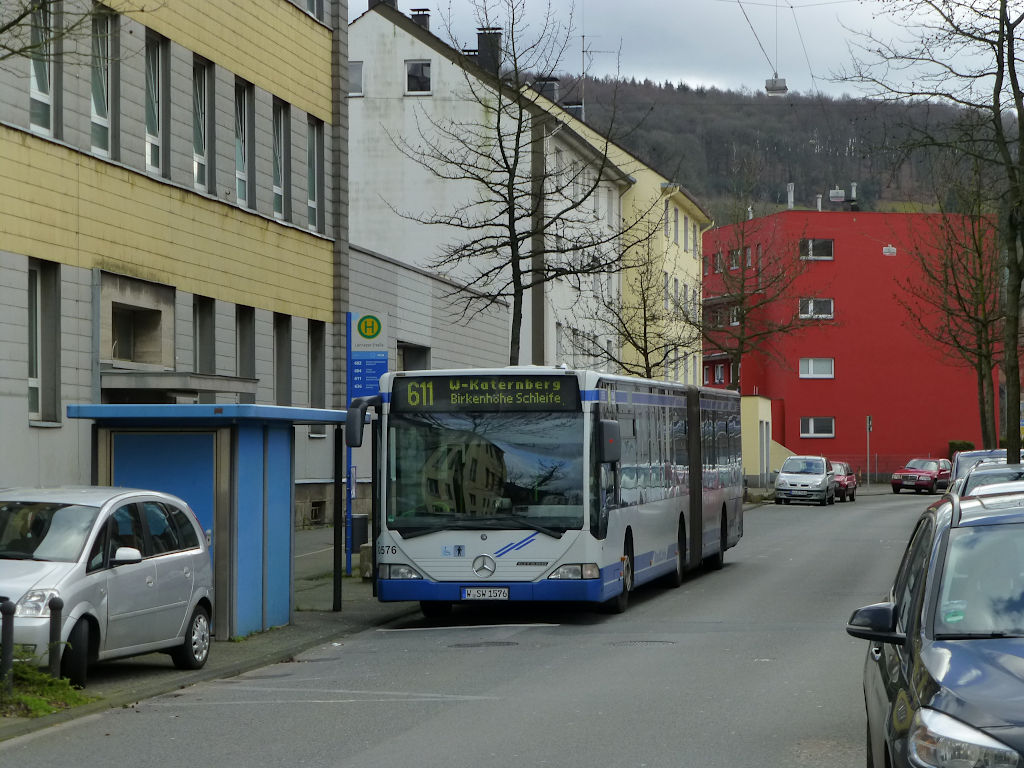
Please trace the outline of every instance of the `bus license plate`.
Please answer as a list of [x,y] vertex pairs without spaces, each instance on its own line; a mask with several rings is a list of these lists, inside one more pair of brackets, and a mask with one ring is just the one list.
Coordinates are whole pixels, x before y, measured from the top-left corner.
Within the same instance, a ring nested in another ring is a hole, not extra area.
[[461,600],[508,600],[508,587],[463,587],[461,591]]

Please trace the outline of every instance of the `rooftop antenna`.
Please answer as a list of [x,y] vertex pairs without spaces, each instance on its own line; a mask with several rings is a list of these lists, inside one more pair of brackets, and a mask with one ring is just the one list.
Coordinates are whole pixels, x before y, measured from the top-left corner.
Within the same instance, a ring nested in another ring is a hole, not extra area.
[[591,56],[596,53],[612,53],[612,51],[604,51],[588,49],[586,44],[585,25],[585,8],[581,7],[581,30],[583,31],[581,35],[581,68],[580,91],[580,120],[585,122],[585,86],[588,56]]
[[[766,80],[765,87],[766,93],[770,96],[781,96],[788,92],[788,90],[785,79],[778,76],[777,61],[773,64],[758,36],[744,7],[741,1],[737,0],[737,3],[741,10],[760,48],[773,72],[773,77]],[[776,1],[775,5],[776,13],[776,58],[778,55],[778,2]]]

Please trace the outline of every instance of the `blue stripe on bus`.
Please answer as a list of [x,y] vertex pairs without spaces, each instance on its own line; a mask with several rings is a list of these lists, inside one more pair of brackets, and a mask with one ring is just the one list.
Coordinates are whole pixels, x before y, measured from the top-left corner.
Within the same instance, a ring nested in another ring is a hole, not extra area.
[[504,554],[521,549],[534,541],[539,536],[539,532],[534,532],[525,538],[518,541],[509,543],[495,552],[494,555],[497,558],[501,558]]
[[[601,603],[611,599],[621,593],[622,566],[620,561],[601,569],[599,579],[544,579],[534,582],[507,582],[498,580],[454,582],[439,582],[428,579],[402,580],[378,579],[378,599],[383,602],[404,601],[430,601],[461,602],[461,588],[466,587],[508,587],[510,601],[583,602]],[[654,553],[648,552],[634,557],[634,583],[638,586],[670,573],[675,569],[675,546],[668,549],[669,559],[654,563]]]

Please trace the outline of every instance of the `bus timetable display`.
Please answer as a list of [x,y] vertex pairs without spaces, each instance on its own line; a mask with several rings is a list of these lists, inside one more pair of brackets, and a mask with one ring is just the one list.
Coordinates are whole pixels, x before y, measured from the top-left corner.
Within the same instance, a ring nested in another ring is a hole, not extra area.
[[570,376],[534,376],[530,375],[484,376],[461,376],[396,377],[392,389],[391,406],[394,411],[562,411],[580,411],[580,396],[577,378]]

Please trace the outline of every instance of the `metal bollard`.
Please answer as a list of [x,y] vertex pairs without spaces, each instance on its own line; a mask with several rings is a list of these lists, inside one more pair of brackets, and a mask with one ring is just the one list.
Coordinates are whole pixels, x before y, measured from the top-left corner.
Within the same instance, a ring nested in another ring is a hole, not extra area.
[[59,597],[53,597],[49,602],[50,613],[48,658],[50,675],[55,678],[60,678],[61,647],[60,640],[62,621],[62,610],[64,606],[63,600]]
[[3,682],[4,694],[10,696],[13,692],[13,640],[15,604],[11,601],[5,599],[0,605],[0,678]]

